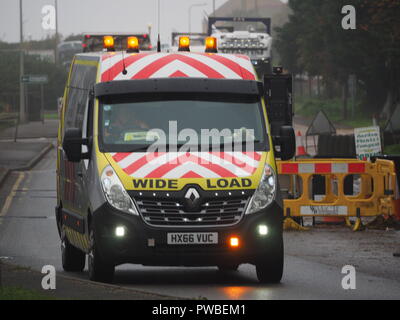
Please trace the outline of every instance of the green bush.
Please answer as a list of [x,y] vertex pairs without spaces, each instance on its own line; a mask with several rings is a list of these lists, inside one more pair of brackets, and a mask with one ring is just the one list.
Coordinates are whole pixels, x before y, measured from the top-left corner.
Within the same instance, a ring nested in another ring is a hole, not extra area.
[[390,154],[388,155],[392,154],[392,155],[396,154],[400,155],[400,144],[397,144],[393,145],[385,146],[384,151],[385,154]]
[[0,287],[0,300],[54,300],[54,298],[48,296],[43,294],[36,291],[24,289],[19,287]]

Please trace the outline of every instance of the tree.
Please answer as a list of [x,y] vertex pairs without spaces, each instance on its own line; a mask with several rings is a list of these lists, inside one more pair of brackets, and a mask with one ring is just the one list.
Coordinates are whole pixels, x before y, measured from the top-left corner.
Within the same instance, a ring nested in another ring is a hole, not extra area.
[[387,116],[391,114],[397,104],[400,104],[400,15],[400,2],[397,0],[378,0],[374,1],[368,0],[361,0],[360,6],[361,12],[360,27],[363,33],[375,40],[379,49],[379,53],[385,68],[380,70],[385,72],[385,82],[387,85],[387,90],[386,101],[383,112]]
[[[44,87],[45,91],[45,110],[56,110],[57,106],[57,98],[63,95],[63,93],[67,77],[67,73],[64,67],[56,67],[53,62],[46,61],[35,55],[25,55],[25,74],[44,74],[48,75],[49,81]],[[6,102],[9,104],[9,99],[13,100],[14,107],[14,111],[18,110],[19,100],[19,56],[18,52],[9,51],[11,52],[0,52],[0,75],[0,105]],[[29,91],[38,101],[40,96],[40,88],[36,85],[29,85]]]
[[[283,63],[293,72],[303,70],[311,75],[320,74],[326,82],[338,83],[347,89],[347,79],[350,74],[355,74],[359,80],[360,87],[365,91],[365,98],[364,109],[368,112],[379,112],[382,108],[387,92],[392,92],[392,96],[398,99],[399,94],[399,62],[400,28],[398,16],[400,16],[400,1],[396,0],[289,0],[289,5],[293,13],[289,18],[289,22],[277,31],[278,37],[276,44]],[[343,6],[351,4],[356,8],[357,16],[357,30],[344,30],[340,24],[343,17],[341,10]]]

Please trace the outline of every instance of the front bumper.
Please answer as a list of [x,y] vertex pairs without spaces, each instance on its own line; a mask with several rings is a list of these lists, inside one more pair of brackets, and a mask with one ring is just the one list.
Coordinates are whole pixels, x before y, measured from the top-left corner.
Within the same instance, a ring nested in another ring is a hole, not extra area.
[[[197,227],[193,228],[173,227],[151,227],[144,222],[141,217],[123,213],[116,210],[106,203],[93,213],[93,223],[97,248],[103,259],[117,265],[125,263],[131,263],[147,265],[180,266],[210,266],[224,264],[254,263],[260,258],[272,253],[279,248],[282,241],[282,226],[283,212],[281,207],[275,201],[267,208],[257,213],[245,215],[239,223],[230,227]],[[168,232],[218,232],[218,244],[196,245],[167,245],[167,236]],[[239,248],[230,248],[229,243],[230,236],[237,236],[240,240]],[[261,223],[268,226],[268,234],[264,236],[258,235],[258,227]],[[125,226],[125,236],[119,238],[115,236],[115,230],[117,226]],[[149,246],[149,239],[154,239],[154,246]]]

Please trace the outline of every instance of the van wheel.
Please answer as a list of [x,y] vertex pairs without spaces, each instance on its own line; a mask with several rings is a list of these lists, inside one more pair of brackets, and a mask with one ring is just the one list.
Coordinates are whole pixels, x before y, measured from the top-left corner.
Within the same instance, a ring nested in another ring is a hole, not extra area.
[[224,272],[238,271],[239,264],[225,264],[223,265],[218,265],[218,267],[219,271]]
[[62,265],[64,270],[68,272],[82,272],[85,266],[85,260],[86,256],[85,253],[71,245],[66,235],[64,229],[62,232],[61,243]]
[[256,271],[257,277],[260,283],[279,283],[282,279],[284,263],[284,257],[283,242],[282,240],[278,249],[270,253],[265,257],[261,258],[256,264]]
[[100,256],[96,247],[95,238],[92,230],[90,233],[90,248],[88,256],[88,263],[89,279],[93,281],[109,283],[112,282],[115,270],[114,265],[106,262],[107,261],[102,260]]

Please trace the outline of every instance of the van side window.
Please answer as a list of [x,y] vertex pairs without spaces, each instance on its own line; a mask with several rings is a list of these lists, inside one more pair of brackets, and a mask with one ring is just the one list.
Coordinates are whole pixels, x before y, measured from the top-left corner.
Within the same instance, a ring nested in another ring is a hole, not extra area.
[[64,130],[68,129],[69,128],[73,128],[75,123],[75,118],[77,110],[77,101],[78,97],[79,89],[73,88],[69,88],[68,91],[68,98],[66,111],[65,116],[65,123]]
[[93,85],[96,82],[97,68],[95,65],[75,63],[73,64],[71,77],[68,88],[68,92],[67,107],[65,115],[65,125],[64,130],[71,127],[78,128],[82,129],[88,98],[89,90]]
[[71,87],[79,88],[89,90],[96,82],[97,71],[97,67],[95,65],[75,63],[73,66],[71,77],[69,85]]
[[65,129],[72,128],[82,128],[87,99],[88,97],[88,90],[77,88],[71,88],[70,86],[69,90],[67,108],[65,116]]
[[84,116],[85,114],[85,110],[87,106],[88,94],[88,90],[80,89],[78,89],[77,100],[77,108],[74,126],[81,129],[83,125]]
[[93,134],[93,110],[94,102],[93,98],[89,98],[88,103],[87,121],[86,136],[87,137],[91,137]]

